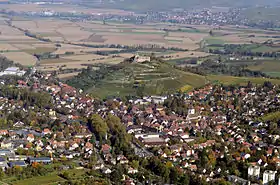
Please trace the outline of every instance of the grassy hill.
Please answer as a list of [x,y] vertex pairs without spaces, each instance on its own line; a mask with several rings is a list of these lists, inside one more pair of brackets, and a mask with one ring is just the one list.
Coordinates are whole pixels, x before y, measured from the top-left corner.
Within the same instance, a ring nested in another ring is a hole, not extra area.
[[250,81],[256,84],[262,84],[266,81],[270,81],[275,84],[280,84],[280,80],[276,79],[245,77],[239,77],[220,75],[212,75],[204,76],[180,70],[175,68],[166,62],[152,61],[154,62],[136,63],[123,62],[114,66],[102,67],[98,70],[85,70],[77,76],[67,81],[68,84],[84,90],[88,93],[95,97],[101,97],[101,98],[113,96],[118,97],[130,95],[134,96],[136,95],[140,96],[145,95],[155,95],[166,94],[180,91],[188,91],[196,88],[201,87],[207,83],[221,83],[227,85],[233,84],[234,85],[246,85]]
[[175,92],[179,90],[184,86],[188,85],[189,89],[202,86],[206,83],[205,77],[191,73],[185,72],[174,68],[170,65],[166,63],[160,62],[149,62],[145,63],[133,63],[124,65],[121,69],[114,71],[113,73],[107,74],[105,78],[99,81],[95,87],[86,90],[94,95],[112,96],[133,95],[164,94],[170,92]]
[[142,95],[146,95],[165,94],[169,92],[175,92],[181,89],[181,88],[186,89],[190,89],[203,86],[207,82],[205,77],[195,74],[186,72],[176,69],[166,62],[162,62],[154,61],[155,62],[137,63],[121,63],[117,65],[111,67],[101,68],[96,71],[87,71],[80,74],[74,78],[66,82],[75,87],[83,89],[94,96],[104,97],[111,96]]

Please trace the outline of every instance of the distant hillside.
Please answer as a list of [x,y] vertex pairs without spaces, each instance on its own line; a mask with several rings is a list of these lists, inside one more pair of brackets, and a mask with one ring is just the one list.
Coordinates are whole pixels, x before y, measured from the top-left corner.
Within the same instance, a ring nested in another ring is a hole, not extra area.
[[271,0],[267,1],[261,0],[234,0],[236,1],[228,0],[171,0],[117,0],[74,0],[74,1],[82,4],[82,5],[99,7],[110,8],[115,8],[129,10],[139,11],[158,10],[184,9],[203,8],[209,8],[213,6],[222,7],[250,7],[268,5],[273,5],[271,6],[279,5],[279,0]]
[[162,62],[148,62],[144,63],[124,63],[114,66],[115,67],[102,68],[96,71],[82,73],[76,77],[68,81],[67,83],[76,87],[85,89],[89,93],[93,94],[95,96],[105,97],[109,96],[142,95],[146,95],[165,94],[169,92],[175,92],[183,88],[191,89],[197,87],[203,86],[206,82],[205,77],[195,74],[182,71],[174,68],[170,65],[166,63]]

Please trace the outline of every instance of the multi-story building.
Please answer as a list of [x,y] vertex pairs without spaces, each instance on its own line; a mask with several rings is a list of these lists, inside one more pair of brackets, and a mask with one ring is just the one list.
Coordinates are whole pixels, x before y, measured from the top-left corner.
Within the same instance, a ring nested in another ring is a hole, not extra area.
[[259,178],[260,174],[260,166],[250,166],[248,169],[248,177]]
[[275,181],[275,176],[277,172],[276,171],[266,170],[263,175],[263,185],[268,185],[270,181],[271,182]]

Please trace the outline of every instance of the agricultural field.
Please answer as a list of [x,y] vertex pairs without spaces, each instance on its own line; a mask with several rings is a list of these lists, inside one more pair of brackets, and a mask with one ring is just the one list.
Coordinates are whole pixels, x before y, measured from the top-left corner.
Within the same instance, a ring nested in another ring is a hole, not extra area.
[[23,52],[4,52],[2,53],[1,54],[1,55],[17,63],[19,63],[25,66],[32,66],[36,64],[37,59],[33,55]]
[[247,66],[249,67],[247,68],[253,71],[261,71],[265,73],[270,76],[275,77],[280,77],[280,61],[276,60],[263,60],[265,61],[260,61],[255,63],[255,64]]
[[247,85],[249,81],[255,84],[262,84],[267,81],[269,81],[274,84],[280,84],[280,80],[276,79],[261,78],[249,77],[237,77],[231,76],[213,75],[209,75],[208,77],[207,75],[207,80],[209,80],[209,82],[217,83],[221,83],[227,85]]
[[[85,68],[89,65],[104,64],[113,65],[122,62],[125,58],[129,58],[138,53],[151,54],[150,49],[136,51],[109,47],[111,45],[129,46],[134,48],[151,46],[164,47],[167,49],[155,52],[156,56],[161,57],[165,60],[184,60],[195,58],[206,57],[210,55],[205,48],[221,48],[225,44],[245,44],[252,45],[252,48],[246,48],[255,52],[263,52],[278,51],[280,31],[255,29],[246,27],[224,26],[219,27],[200,25],[188,25],[168,23],[156,23],[132,24],[119,22],[87,21],[89,20],[78,21],[74,21],[43,17],[39,18],[21,17],[6,17],[2,16],[0,20],[0,54],[25,66],[35,65],[39,70],[50,71],[55,71],[61,69],[80,69]],[[120,10],[112,10],[90,9],[69,5],[51,7],[54,11],[70,13],[74,8],[75,12],[94,13],[107,13],[114,12],[122,15],[129,14],[132,12]],[[17,12],[36,11],[43,11],[45,7],[33,4],[12,4],[1,7],[8,10],[12,10]],[[43,59],[38,62],[34,55],[42,55],[48,53],[57,56],[57,58]],[[171,48],[179,48],[186,51],[175,51]],[[274,45],[262,44],[269,41]],[[109,54],[100,54],[101,51]],[[270,73],[275,71],[266,71]]]
[[189,51],[185,52],[176,52],[172,53],[160,54],[156,56],[162,56],[164,60],[179,59],[190,58],[194,58],[205,57],[211,55],[211,54],[203,52],[197,51]]
[[58,77],[59,78],[63,80],[65,80],[70,79],[70,78],[79,74],[79,72],[73,72],[75,73],[71,73],[59,74]]
[[[268,38],[268,35],[264,34],[259,34],[260,30],[248,33],[239,28],[235,30],[234,28],[219,28],[219,30],[214,29],[212,37],[209,34],[210,28],[203,26],[167,24],[150,24],[138,25],[117,23],[111,22],[105,23],[96,21],[80,22],[71,22],[66,20],[48,19],[43,19],[39,21],[35,19],[36,20],[26,20],[22,21],[18,20],[12,21],[13,26],[29,31],[45,39],[49,39],[53,42],[65,42],[79,44],[93,44],[97,45],[112,44],[128,45],[129,46],[154,44],[160,46],[175,47],[185,49],[192,51],[200,49],[200,42],[205,41],[208,45],[229,43],[238,44],[244,43],[244,44],[253,42],[258,43],[262,43],[268,40],[271,40],[277,42],[277,38]],[[278,36],[278,32],[269,32],[269,37]],[[253,34],[254,38],[249,36]],[[183,27],[185,26],[190,26],[187,28]]]

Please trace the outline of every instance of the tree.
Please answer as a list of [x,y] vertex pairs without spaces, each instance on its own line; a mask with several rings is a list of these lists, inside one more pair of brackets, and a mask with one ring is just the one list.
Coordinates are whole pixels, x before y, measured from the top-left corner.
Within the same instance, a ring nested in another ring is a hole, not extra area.
[[167,163],[166,161],[166,167],[170,169],[170,168],[174,167],[173,166],[172,162],[168,161]]
[[123,167],[119,164],[115,166],[111,174],[111,180],[117,184],[122,184],[119,182],[121,182],[124,172],[124,171]]
[[90,126],[93,131],[96,135],[99,140],[105,139],[106,133],[107,135],[108,127],[106,123],[98,114],[95,114],[91,117],[90,122]]
[[0,168],[0,180],[2,180],[5,175],[5,174],[2,168]]
[[215,182],[215,184],[220,185],[231,185],[231,183],[226,181],[227,180],[222,179],[222,180],[217,181],[219,182]]
[[186,174],[183,174],[180,178],[178,184],[183,185],[189,185],[190,181],[190,177]]
[[174,167],[173,166],[170,170],[170,176],[169,174],[170,182],[173,184],[177,184],[178,183],[178,179],[179,175],[178,174],[178,170]]
[[117,154],[123,153],[124,155],[128,155],[132,153],[132,150],[130,146],[131,137],[130,135],[126,133],[126,129],[124,125],[123,125],[118,117],[113,115],[109,114],[106,119],[106,122],[109,128],[110,132],[110,137],[109,137],[112,147],[113,145],[114,151]]
[[200,161],[200,167],[205,168],[208,163],[208,159],[206,149],[204,148],[199,154],[200,158],[199,163]]
[[62,177],[68,180],[72,177],[71,176],[69,172],[68,171],[64,171],[61,175]]
[[95,152],[93,152],[90,157],[89,160],[89,164],[92,166],[96,164],[97,160],[97,155],[96,157]]
[[131,166],[135,169],[138,169],[139,167],[139,161],[134,160],[131,162]]

